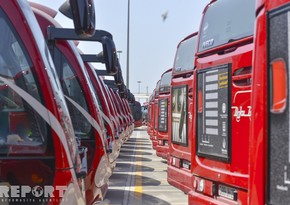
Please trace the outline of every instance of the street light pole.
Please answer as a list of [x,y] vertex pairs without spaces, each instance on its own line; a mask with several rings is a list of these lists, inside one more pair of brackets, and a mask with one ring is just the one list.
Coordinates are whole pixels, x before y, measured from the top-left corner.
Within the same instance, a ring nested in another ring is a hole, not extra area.
[[140,94],[140,85],[141,81],[137,81],[138,85],[138,94]]
[[128,16],[127,21],[127,62],[126,77],[126,85],[129,90],[129,35],[130,27],[129,29],[130,21],[130,0],[128,0],[128,14],[127,18]]

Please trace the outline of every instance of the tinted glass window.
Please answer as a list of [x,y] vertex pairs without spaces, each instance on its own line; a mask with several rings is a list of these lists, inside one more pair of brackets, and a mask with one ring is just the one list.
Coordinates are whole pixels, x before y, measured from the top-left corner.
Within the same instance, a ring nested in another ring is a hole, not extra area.
[[160,82],[160,90],[161,92],[169,90],[168,91],[170,90],[171,83],[171,79],[172,73],[171,71],[167,73],[165,73],[162,77],[162,78]]
[[24,94],[37,100],[41,101],[39,89],[39,85],[35,79],[33,65],[21,40],[16,32],[2,11],[0,11],[0,37],[1,41],[0,48],[0,76],[3,80],[0,79],[0,153],[4,154],[23,153],[44,153],[46,150],[48,131],[47,125],[40,115],[35,110],[34,106],[24,100],[9,86],[4,83],[4,79],[24,90]]
[[159,80],[156,85],[155,94],[156,97],[159,96],[159,90],[160,84],[160,80]]
[[[100,99],[99,94],[97,91],[97,89],[95,85],[95,84],[92,83],[93,86],[92,87],[97,101],[99,108],[103,113],[104,111],[103,106]],[[97,80],[97,76],[95,73],[94,75],[96,79],[94,80],[99,81]],[[95,68],[91,68],[90,64],[88,67],[88,69],[93,69]]]
[[248,36],[253,35],[255,15],[255,0],[218,0],[211,5],[207,10],[204,17],[199,35],[200,35],[199,48],[199,52],[225,44]]
[[[60,73],[61,78],[60,78],[63,89],[64,95],[65,95],[70,98],[83,108],[88,112],[89,112],[84,93],[79,82],[77,77],[74,73],[74,72],[71,66],[63,55],[62,53],[57,50],[56,51],[57,55],[61,56],[61,63],[62,69],[60,69],[61,75]],[[73,125],[75,132],[76,135],[81,138],[90,138],[91,129],[91,125],[81,112],[79,111],[77,107],[72,104],[69,100],[66,100]]]
[[174,68],[173,72],[176,73],[182,72],[195,69],[194,68],[195,54],[196,50],[197,36],[194,36],[182,42],[181,43],[177,49],[174,65]]

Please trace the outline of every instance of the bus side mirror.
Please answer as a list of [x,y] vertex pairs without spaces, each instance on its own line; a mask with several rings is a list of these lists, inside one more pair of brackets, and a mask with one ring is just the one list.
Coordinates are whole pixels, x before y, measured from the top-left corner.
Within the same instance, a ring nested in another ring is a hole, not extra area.
[[101,44],[102,42],[103,50],[104,60],[107,72],[110,75],[115,75],[118,71],[118,60],[116,50],[116,48],[113,40],[106,36],[105,35],[102,39]]
[[[114,75],[115,83],[116,85],[120,85],[124,83],[123,76],[122,75],[122,71],[120,67],[121,66],[118,66],[118,70],[115,76]],[[119,60],[118,63],[119,65]]]
[[126,87],[123,83],[120,85],[118,85],[119,94],[123,94],[125,91]]
[[82,1],[76,0],[66,0],[66,1],[59,9],[59,11],[69,18],[73,19],[75,30],[77,35],[84,37],[90,37],[94,35],[95,31],[95,12],[94,1],[92,0],[80,0]]

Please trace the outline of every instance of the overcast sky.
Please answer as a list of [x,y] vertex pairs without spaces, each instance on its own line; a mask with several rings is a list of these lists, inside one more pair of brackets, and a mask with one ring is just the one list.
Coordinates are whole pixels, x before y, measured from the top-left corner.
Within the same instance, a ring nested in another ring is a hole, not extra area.
[[[138,93],[138,85],[137,81],[141,81],[139,90],[145,94],[147,86],[150,94],[164,71],[172,67],[177,45],[184,37],[198,30],[201,18],[202,11],[209,0],[130,0],[130,61],[129,72],[130,78],[129,87],[132,93]],[[117,49],[121,51],[120,58],[124,81],[126,82],[126,77],[127,33],[127,26],[128,0],[95,0],[96,16],[96,29],[108,30],[113,36]],[[79,47],[86,53],[96,53],[100,52],[101,47],[96,43],[80,43]],[[62,0],[30,0],[32,1],[46,5],[51,8],[57,9],[62,4]],[[71,20],[66,18],[62,14],[58,14],[56,18],[59,23],[64,27],[72,27],[73,24]],[[161,14],[168,13],[166,20],[164,22]]]

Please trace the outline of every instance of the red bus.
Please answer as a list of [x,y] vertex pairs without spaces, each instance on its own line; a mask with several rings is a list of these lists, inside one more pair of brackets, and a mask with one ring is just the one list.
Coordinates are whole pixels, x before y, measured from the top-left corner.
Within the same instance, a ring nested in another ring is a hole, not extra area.
[[[115,162],[110,163],[109,157],[110,153],[103,120],[98,111],[100,110],[97,97],[94,93],[93,87],[90,80],[80,55],[76,47],[71,41],[67,41],[66,39],[70,39],[72,32],[61,29],[56,21],[42,10],[38,8],[33,8],[36,17],[43,32],[43,35],[48,39],[50,52],[52,54],[54,63],[56,67],[57,76],[58,76],[67,102],[75,133],[81,144],[83,146],[87,148],[87,173],[85,180],[86,200],[87,204],[92,204],[95,200],[103,199],[108,189],[108,178],[112,175],[112,170],[115,166]],[[65,35],[64,35],[60,32],[65,32]],[[78,39],[83,40],[79,36]]]
[[251,136],[250,147],[250,159],[249,204],[290,204],[290,180],[289,133],[289,49],[290,42],[289,40],[290,4],[289,0],[269,1],[271,0],[257,0],[256,5],[255,51],[253,58],[253,64],[254,68],[253,77],[252,110]]
[[[0,53],[0,134],[0,170],[1,192],[6,204],[15,204],[17,199],[21,204],[34,204],[41,200],[41,204],[85,204],[83,193],[82,180],[87,173],[82,168],[77,144],[71,121],[59,81],[55,78],[56,72],[44,38],[29,4],[25,1],[18,1],[14,0],[8,1],[0,0],[0,24],[1,28],[0,35],[1,40]],[[83,2],[77,10],[86,7],[94,7]],[[44,196],[42,191],[46,191],[49,187],[49,195]],[[23,189],[23,185],[26,189],[25,193],[19,191]],[[86,156],[81,159],[85,164]],[[58,190],[58,186],[66,189]],[[91,26],[88,22],[81,22]],[[18,186],[17,191],[12,189]],[[77,1],[71,1],[74,5]],[[84,36],[86,31],[82,30]]]
[[157,139],[158,127],[158,103],[159,91],[160,79],[156,84],[155,93],[154,91],[153,108],[153,116],[152,114],[153,120],[153,128],[152,143],[153,149],[156,149],[156,147],[158,143]]
[[158,126],[157,139],[158,143],[156,149],[156,155],[163,158],[167,160],[169,151],[169,146],[168,142],[169,130],[172,128],[168,126],[171,125],[171,118],[169,118],[169,113],[171,113],[170,103],[171,99],[171,85],[172,69],[168,70],[162,74],[160,82],[158,104]]
[[104,85],[108,92],[109,99],[111,104],[112,104],[114,112],[115,112],[115,115],[118,121],[119,125],[120,129],[119,127],[120,138],[122,142],[123,143],[126,139],[127,135],[125,123],[124,118],[121,114],[119,109],[118,108],[117,104],[116,104],[114,99],[113,96],[114,92],[113,92],[112,88],[110,88],[106,85]]
[[119,94],[115,88],[113,91],[113,88],[109,88],[111,96],[112,99],[117,110],[122,123],[121,122],[124,132],[124,136],[123,140],[127,140],[130,135],[132,127],[130,123],[130,119],[129,118],[125,113],[121,105],[122,105],[121,102]]
[[169,151],[168,174],[167,180],[172,185],[186,193],[190,190],[192,183],[192,178],[190,170],[191,168],[191,150],[194,148],[192,144],[195,131],[194,118],[193,118],[195,111],[193,102],[194,90],[194,79],[195,57],[197,38],[197,33],[193,33],[185,38],[178,44],[172,73],[171,88],[171,121],[169,139]]
[[207,5],[204,11],[200,27],[196,63],[196,134],[193,143],[196,147],[192,153],[192,166],[191,170],[194,177],[192,183],[192,190],[189,194],[189,204],[235,204],[239,203],[244,204],[248,204],[249,154],[249,133],[251,114],[251,106],[250,101],[252,89],[251,87],[252,67],[253,36],[255,13],[254,11],[255,5],[253,0],[216,0]]
[[[105,70],[98,70],[93,67],[94,66],[88,62],[105,63],[105,57],[103,52],[96,55],[94,54],[84,54],[80,51],[83,61],[85,62],[86,68],[92,82],[96,96],[98,100],[101,115],[104,120],[106,127],[107,134],[107,138],[109,142],[109,148],[112,153],[109,156],[111,164],[114,163],[119,154],[120,148],[122,144],[122,140],[119,137],[124,135],[124,133],[120,132],[120,125],[112,103],[109,96],[109,91],[105,86],[103,80],[100,79],[99,75],[103,77],[106,76],[112,76]],[[126,101],[122,100],[122,104],[120,104],[126,112],[125,114],[130,121],[130,125],[134,124],[133,123],[133,119],[131,113],[129,113],[127,106]],[[115,76],[115,82],[113,82],[113,85],[117,84],[122,83],[123,78],[122,76],[122,72],[119,72],[121,68],[118,61],[118,71]],[[134,131],[131,125],[130,129],[130,134]]]
[[124,109],[125,109],[127,114],[126,114],[129,118],[129,135],[131,135],[133,133],[134,129],[134,122],[133,113],[132,113],[130,108],[130,104],[132,104],[136,101],[130,101],[133,95],[128,89],[127,92],[128,90],[128,94],[122,98],[124,105]]
[[119,117],[119,115],[116,109],[114,102],[112,101],[110,91],[107,86],[104,82],[102,78],[99,75],[99,79],[101,87],[105,90],[107,91],[103,93],[105,94],[104,97],[106,98],[109,105],[110,110],[112,114],[113,120],[114,123],[117,129],[118,134],[119,135],[115,137],[120,143],[121,145],[123,142],[123,138],[125,137],[125,133],[122,126],[121,121]]
[[103,89],[101,85],[101,82],[98,75],[96,73],[94,68],[91,64],[87,63],[85,63],[86,68],[93,86],[98,102],[100,110],[99,111],[104,121],[105,125],[107,138],[109,145],[108,149],[109,149],[110,154],[109,155],[110,164],[112,164],[112,168],[114,168],[116,163],[116,160],[119,155],[119,153],[121,145],[120,141],[118,137],[118,128],[113,116],[110,110],[108,100],[103,96],[107,96],[107,90]]
[[153,102],[155,90],[155,88],[149,98],[148,107],[148,117],[147,128],[147,132],[150,138],[151,141],[153,138],[153,115],[154,111]]

